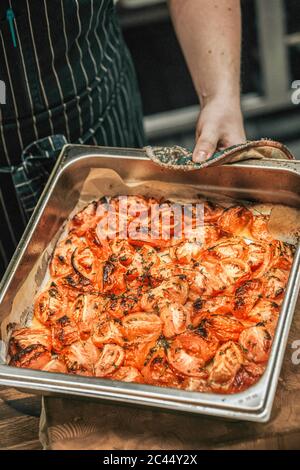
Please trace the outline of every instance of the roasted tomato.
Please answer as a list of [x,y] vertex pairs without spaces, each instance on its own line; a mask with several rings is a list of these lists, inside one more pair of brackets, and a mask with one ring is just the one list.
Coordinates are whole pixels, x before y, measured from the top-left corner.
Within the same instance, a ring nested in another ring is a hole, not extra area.
[[258,279],[247,281],[239,286],[236,290],[234,294],[235,298],[233,308],[233,314],[238,318],[246,318],[260,298],[262,297],[263,289],[263,283]]
[[284,291],[287,283],[288,277],[288,272],[275,268],[270,270],[263,276],[262,280],[264,284],[264,294],[265,298],[276,301],[277,302],[283,299]]
[[253,242],[248,245],[248,250],[247,261],[251,269],[254,278],[258,278],[265,274],[269,268],[271,264],[272,260],[272,245],[268,244],[264,244],[259,242]]
[[251,227],[253,220],[253,216],[250,210],[242,206],[236,206],[225,210],[218,220],[218,225],[223,232],[236,235],[240,235],[248,232],[249,227]]
[[95,345],[100,348],[105,344],[113,343],[123,346],[124,342],[122,335],[122,330],[119,322],[114,320],[109,319],[105,317],[103,317],[100,322],[96,326],[92,336],[92,340]]
[[43,346],[39,344],[33,344],[21,350],[13,356],[11,357],[10,364],[11,366],[27,368],[34,369],[41,369],[51,360],[51,355],[50,351]]
[[69,224],[69,228],[70,232],[76,234],[74,235],[80,236],[84,235],[86,231],[92,227],[95,227],[97,223],[97,209],[98,203],[94,201],[89,204],[82,210],[75,215],[72,219]]
[[230,295],[230,289],[238,285],[250,276],[250,270],[248,265],[244,261],[233,258],[227,258],[220,260],[218,260],[213,257],[207,257],[196,269],[188,274],[188,278],[190,283],[190,289],[197,294],[206,296],[215,295],[222,293],[225,295],[226,290]]
[[168,360],[172,368],[183,375],[198,377],[202,377],[204,373],[203,369],[208,362],[214,357],[218,347],[218,342],[216,339],[203,337],[195,333],[186,333],[177,336],[170,344],[170,346],[167,350],[167,354]]
[[[244,240],[240,238],[235,238],[233,237],[229,239],[227,238],[218,240],[216,245],[209,247],[209,255],[214,255],[220,259],[229,258],[233,258],[243,260],[246,258],[248,251],[248,247]],[[203,254],[205,260],[206,253]]]
[[130,366],[121,366],[111,377],[112,379],[126,382],[130,382],[143,383],[144,380],[143,377],[139,371],[139,370],[134,367]]
[[256,326],[245,329],[240,335],[239,342],[243,349],[244,354],[247,359],[256,363],[263,363],[268,359],[272,343],[272,337],[269,332],[265,327],[261,326]]
[[285,271],[289,271],[291,268],[293,260],[294,255],[294,251],[293,247],[285,243],[278,241],[272,243],[273,252],[272,267],[275,268],[281,269]]
[[52,346],[51,335],[47,329],[37,329],[23,328],[18,330],[13,331],[9,343],[8,352],[10,356],[10,365],[20,367],[35,369],[41,369],[51,360],[51,348]]
[[160,336],[162,329],[162,322],[158,315],[151,313],[146,313],[143,312],[139,313],[134,313],[130,314],[125,317],[122,322],[122,329],[124,337],[129,341],[134,343],[145,342],[149,342],[156,339]]
[[207,381],[208,375],[208,371],[205,375],[205,369],[203,372],[203,377],[193,377],[185,376],[181,386],[182,389],[190,391],[205,392],[211,392],[211,389]]
[[185,241],[170,249],[170,251],[171,257],[177,262],[181,263],[182,264],[186,264],[191,263],[192,260],[196,260],[200,255],[203,249],[203,246],[201,242],[189,241]]
[[115,238],[110,244],[111,250],[114,255],[118,257],[118,261],[123,265],[125,266],[129,266],[134,260],[136,255],[136,253],[133,247],[125,240],[121,240],[117,238]]
[[179,387],[182,380],[175,372],[171,369],[164,350],[163,348],[158,348],[150,352],[146,359],[145,364],[141,371],[143,377],[146,383],[154,385],[162,386]]
[[268,300],[261,298],[255,305],[248,314],[247,319],[253,322],[260,323],[275,321],[277,322],[278,317],[280,308],[276,302]]
[[246,262],[243,261],[236,258],[224,258],[220,263],[222,270],[220,273],[220,278],[225,280],[225,286],[229,286],[239,284],[250,277],[250,271],[249,267]]
[[70,373],[81,375],[85,375],[89,376],[94,375],[94,368],[97,361],[99,357],[100,353],[99,349],[92,343],[93,342],[89,340],[85,342],[81,341],[75,342],[65,348],[62,354],[62,356]]
[[118,345],[114,344],[105,344],[102,350],[99,358],[95,365],[95,375],[98,377],[104,377],[112,374],[123,364],[125,357],[125,353],[122,347]]
[[34,310],[34,314],[36,319],[44,325],[49,326],[64,315],[68,305],[68,301],[65,294],[62,289],[59,288],[56,283],[52,282],[47,290],[41,293],[38,297],[35,303]]
[[130,313],[137,312],[141,310],[139,294],[141,293],[138,291],[129,290],[125,293],[118,296],[116,295],[111,295],[108,299],[105,305],[105,312],[110,316],[114,318],[119,319],[126,315]]
[[187,300],[189,288],[186,280],[180,276],[177,276],[164,281],[163,281],[158,287],[151,289],[144,294],[141,299],[141,306],[143,310],[148,311],[152,311],[158,307],[159,303],[166,300],[179,303],[183,305]]
[[55,373],[67,373],[68,371],[66,365],[63,361],[62,359],[61,359],[56,358],[52,359],[44,366],[42,370]]
[[243,391],[251,386],[257,382],[264,372],[265,368],[265,364],[260,364],[248,363],[246,362],[239,370],[236,375],[234,381],[230,390],[230,392],[235,393]]
[[148,280],[151,287],[156,287],[160,285],[163,281],[167,281],[170,279],[182,274],[180,269],[177,264],[172,263],[168,261],[168,262],[163,261],[159,264],[150,268],[146,275],[147,277],[143,279],[146,284]]
[[224,210],[224,208],[217,204],[215,204],[211,202],[204,202],[204,219],[205,223],[213,223],[217,221],[218,219],[222,214]]
[[134,258],[131,263],[127,266],[127,270],[125,275],[126,283],[132,285],[131,283],[134,281],[139,281],[134,283],[134,285],[136,288],[140,285],[143,285],[145,275],[147,275],[146,272],[143,262],[143,260],[142,256],[138,253],[136,253]]
[[100,275],[100,265],[97,259],[90,248],[84,246],[80,246],[75,249],[72,255],[71,260],[74,271],[80,276],[86,279],[95,285],[100,289],[102,279]]
[[75,322],[70,319],[67,315],[62,316],[64,317],[59,318],[56,322],[52,323],[52,348],[54,352],[59,353],[66,347],[79,340],[80,338],[79,331],[77,326]]
[[233,341],[237,341],[240,335],[244,328],[243,324],[232,316],[214,314],[203,318],[198,326],[198,330],[202,336],[207,337],[209,331],[213,332],[214,337],[218,339],[221,342]]
[[203,241],[203,247],[207,248],[216,243],[216,242],[220,237],[220,232],[217,226],[210,224],[205,224],[203,228],[203,237],[201,241],[202,243]]
[[104,308],[105,302],[102,296],[96,296],[85,294],[80,294],[76,299],[72,306],[71,311],[71,316],[78,326],[80,333],[81,339],[87,339],[90,333],[93,326],[101,314]]
[[115,261],[114,259],[110,258],[110,260],[106,262],[103,266],[103,271],[102,275],[103,283],[103,292],[106,293],[121,294],[126,291],[127,287],[125,279],[126,269],[123,265]]
[[73,271],[73,267],[71,261],[72,255],[79,245],[82,245],[82,241],[77,237],[73,235],[68,237],[57,244],[50,263],[50,273],[52,277],[66,276]]
[[52,346],[51,337],[51,333],[48,329],[44,328],[21,328],[13,330],[9,343],[9,354],[12,356],[31,345],[34,344],[40,345],[44,347],[50,351]]
[[160,317],[163,323],[163,334],[166,338],[170,338],[178,334],[184,333],[190,323],[190,319],[189,310],[180,304],[172,303],[167,302],[162,307],[159,311]]
[[222,345],[215,355],[212,366],[210,371],[208,380],[211,387],[215,392],[225,393],[229,391],[233,384],[236,376],[242,365],[244,361],[243,354],[239,345],[232,341],[229,341]]
[[224,315],[232,313],[233,305],[233,301],[234,303],[233,297],[228,296],[218,295],[219,296],[209,297],[203,296],[198,298],[194,300],[191,306],[192,309],[191,312],[193,324],[196,317],[201,318],[207,314],[224,314]]

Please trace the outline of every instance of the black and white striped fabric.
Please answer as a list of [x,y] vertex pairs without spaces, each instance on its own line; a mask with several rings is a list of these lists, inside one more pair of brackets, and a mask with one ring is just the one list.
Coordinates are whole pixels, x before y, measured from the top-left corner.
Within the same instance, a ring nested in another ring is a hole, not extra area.
[[0,105],[0,275],[7,264],[13,252],[44,185],[61,145],[65,142],[101,145],[139,147],[144,145],[141,107],[134,70],[129,53],[124,43],[115,13],[113,0],[0,0],[0,79],[6,83],[6,105]]

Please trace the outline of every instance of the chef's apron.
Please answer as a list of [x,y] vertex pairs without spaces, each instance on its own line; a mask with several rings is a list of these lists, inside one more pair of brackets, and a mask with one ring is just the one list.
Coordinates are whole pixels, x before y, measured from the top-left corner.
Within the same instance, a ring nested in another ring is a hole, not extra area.
[[115,13],[113,0],[0,0],[0,79],[6,84],[6,104],[0,104],[0,276],[11,257],[44,186],[61,147],[65,142],[128,147],[140,147],[144,145],[141,105],[132,61],[125,45]]

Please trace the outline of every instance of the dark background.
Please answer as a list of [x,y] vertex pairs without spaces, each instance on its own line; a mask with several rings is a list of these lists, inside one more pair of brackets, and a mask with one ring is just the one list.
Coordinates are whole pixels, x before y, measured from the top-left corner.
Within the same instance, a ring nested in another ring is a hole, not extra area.
[[[300,106],[291,102],[292,82],[300,79],[300,0],[242,0],[243,22],[242,87],[242,102],[248,139],[267,137],[282,141],[300,158]],[[145,124],[148,138],[151,143],[168,144],[181,144],[189,147],[193,146],[194,125],[198,111],[197,98],[169,18],[168,9],[165,0],[120,0],[118,10],[125,39],[134,59],[141,91],[145,116]]]

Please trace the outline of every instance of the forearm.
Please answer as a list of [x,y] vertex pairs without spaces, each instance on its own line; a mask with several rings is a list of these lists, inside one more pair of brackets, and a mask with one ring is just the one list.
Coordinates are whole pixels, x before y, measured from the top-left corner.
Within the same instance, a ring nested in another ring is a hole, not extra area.
[[186,60],[201,104],[205,105],[209,100],[220,98],[223,102],[227,100],[239,105],[240,89],[240,69],[241,25],[240,0],[169,0],[170,10],[174,26]]

